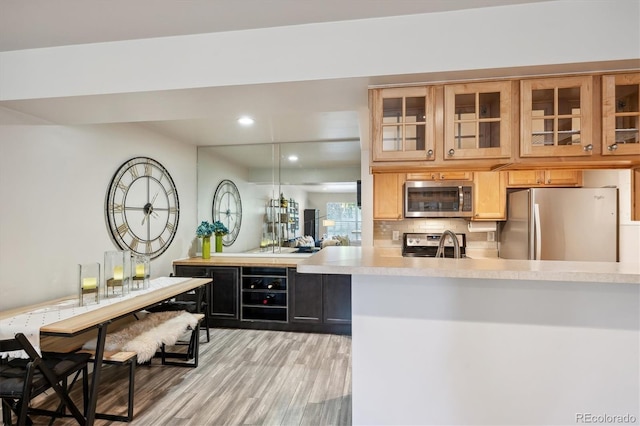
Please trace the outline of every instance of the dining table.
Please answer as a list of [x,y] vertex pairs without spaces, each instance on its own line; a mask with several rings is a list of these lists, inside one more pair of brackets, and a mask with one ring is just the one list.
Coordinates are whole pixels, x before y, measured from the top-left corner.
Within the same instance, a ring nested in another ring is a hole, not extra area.
[[[149,289],[138,290],[122,296],[102,299],[96,304],[80,306],[78,297],[68,297],[12,310],[0,313],[0,338],[11,337],[19,332],[24,333],[38,351],[51,352],[66,352],[78,349],[92,336],[97,338],[86,416],[86,425],[93,425],[96,417],[97,398],[106,338],[109,326],[140,311],[213,282],[210,278],[160,277],[150,281]],[[18,354],[1,354],[5,356],[21,356]]]

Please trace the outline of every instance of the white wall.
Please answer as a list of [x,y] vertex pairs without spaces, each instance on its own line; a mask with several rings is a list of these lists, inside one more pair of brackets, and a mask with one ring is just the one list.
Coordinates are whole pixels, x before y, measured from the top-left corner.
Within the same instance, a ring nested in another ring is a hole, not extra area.
[[[77,293],[77,267],[78,263],[103,262],[104,251],[118,249],[110,238],[105,221],[105,195],[113,175],[122,163],[135,156],[147,156],[159,161],[170,173],[177,187],[180,204],[180,214],[177,235],[167,251],[151,263],[152,277],[165,276],[172,272],[172,260],[186,256],[195,233],[196,221],[194,209],[196,198],[196,148],[173,141],[131,125],[111,125],[72,127],[38,125],[0,126],[0,266],[0,310],[2,310]],[[0,115],[7,112],[0,108]]]
[[635,416],[634,425],[640,418],[640,354],[639,337],[640,287],[636,285],[608,283],[550,282],[354,275],[352,281],[353,307],[352,384],[354,425],[568,425],[582,424],[575,415],[582,413]]

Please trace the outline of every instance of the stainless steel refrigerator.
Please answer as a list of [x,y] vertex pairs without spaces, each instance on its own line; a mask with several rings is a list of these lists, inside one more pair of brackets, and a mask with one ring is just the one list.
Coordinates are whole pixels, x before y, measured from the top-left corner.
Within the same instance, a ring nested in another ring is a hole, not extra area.
[[499,240],[499,257],[509,259],[599,261],[618,261],[618,197],[617,188],[535,188],[508,193],[507,220],[501,224]]

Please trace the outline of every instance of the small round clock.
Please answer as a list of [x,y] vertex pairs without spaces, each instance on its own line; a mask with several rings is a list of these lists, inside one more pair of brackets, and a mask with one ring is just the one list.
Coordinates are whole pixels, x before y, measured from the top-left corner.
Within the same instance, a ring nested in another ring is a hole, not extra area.
[[130,250],[134,253],[148,255],[152,258],[158,257],[169,247],[176,233],[179,219],[179,202],[177,190],[172,178],[169,173],[159,162],[147,157],[135,157],[121,165],[114,175],[109,186],[106,199],[106,218],[112,239],[122,250]]
[[240,195],[237,186],[230,180],[222,180],[217,187],[214,196],[212,208],[212,216],[214,221],[219,221],[225,225],[229,231],[226,235],[222,237],[223,245],[228,246],[232,245],[236,239],[240,230],[242,218],[242,207]]

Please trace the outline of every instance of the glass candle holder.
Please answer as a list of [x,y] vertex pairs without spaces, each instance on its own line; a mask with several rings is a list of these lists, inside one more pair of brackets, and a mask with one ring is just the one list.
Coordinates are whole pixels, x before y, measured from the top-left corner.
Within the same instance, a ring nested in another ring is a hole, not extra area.
[[105,297],[119,297],[128,294],[130,287],[131,272],[130,255],[130,251],[107,251],[104,255],[104,293]]
[[150,256],[146,255],[133,255],[131,259],[132,283],[131,284],[133,290],[140,290],[149,288],[150,273]]
[[82,306],[90,304],[97,304],[100,300],[100,288],[101,278],[100,263],[90,263],[88,264],[78,264],[79,290],[79,305]]

